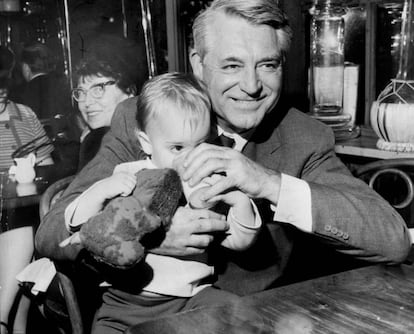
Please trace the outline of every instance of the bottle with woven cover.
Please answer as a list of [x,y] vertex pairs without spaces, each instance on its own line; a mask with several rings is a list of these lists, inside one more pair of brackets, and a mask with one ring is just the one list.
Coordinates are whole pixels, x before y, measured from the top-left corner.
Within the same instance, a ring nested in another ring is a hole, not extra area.
[[403,6],[401,32],[399,41],[398,64],[398,73],[378,96],[377,100],[373,102],[370,115],[371,124],[375,132],[380,138],[377,143],[377,147],[384,150],[406,152],[414,152],[414,47],[414,9],[412,0],[405,0]]

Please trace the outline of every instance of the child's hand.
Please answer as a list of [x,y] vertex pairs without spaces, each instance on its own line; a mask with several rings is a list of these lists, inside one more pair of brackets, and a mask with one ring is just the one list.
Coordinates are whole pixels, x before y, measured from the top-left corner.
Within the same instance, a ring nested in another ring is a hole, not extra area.
[[251,205],[250,200],[248,196],[242,192],[238,190],[233,190],[235,191],[231,191],[224,194],[220,194],[209,200],[209,202],[213,202],[222,201],[237,210],[238,208],[241,209],[247,207],[251,207]]
[[187,182],[183,182],[184,192],[188,198],[188,201],[191,208],[200,209],[210,208],[214,206],[218,201],[214,201],[214,199],[207,201],[204,200],[204,194],[206,190],[207,190],[219,180],[224,176],[217,174],[211,176],[204,179],[199,184],[194,187],[190,187]]
[[106,199],[110,199],[115,197],[119,195],[123,196],[127,196],[131,194],[134,189],[136,185],[136,176],[133,174],[125,172],[117,172],[101,181],[95,190],[96,192],[100,192]]
[[222,201],[230,206],[232,210],[233,214],[239,222],[246,226],[253,226],[255,223],[255,213],[252,205],[248,196],[242,192],[238,190],[233,190],[235,191],[230,191],[224,194],[220,194],[210,199],[208,202],[214,201],[214,202],[218,201]]

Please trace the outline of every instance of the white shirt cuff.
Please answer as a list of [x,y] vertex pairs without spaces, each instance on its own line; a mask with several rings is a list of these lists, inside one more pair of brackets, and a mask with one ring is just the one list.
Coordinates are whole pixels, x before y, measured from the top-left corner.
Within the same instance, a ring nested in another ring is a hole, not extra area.
[[81,225],[87,221],[76,222],[72,222],[74,214],[78,207],[80,202],[89,191],[90,191],[100,183],[103,181],[101,180],[94,184],[85,191],[73,201],[66,207],[64,215],[65,219],[65,223],[66,227],[69,232],[75,232],[78,228]]
[[310,187],[306,181],[281,173],[281,186],[279,200],[277,206],[271,204],[271,208],[274,213],[274,220],[280,222],[289,223],[295,226],[299,229],[305,232],[312,232],[311,194]]
[[262,221],[260,215],[260,214],[253,200],[249,199],[252,206],[254,213],[255,219],[253,223],[254,224],[245,224],[243,223],[235,216],[233,208],[230,207],[228,214],[228,220],[235,224],[238,228],[247,232],[250,231],[254,231],[259,230],[262,225]]
[[233,250],[240,251],[244,250],[251,246],[254,242],[260,230],[262,223],[261,218],[256,206],[252,200],[251,202],[255,215],[255,220],[249,224],[241,223],[235,216],[232,208],[230,208],[227,219],[229,223],[229,229],[227,232],[227,236],[220,245]]

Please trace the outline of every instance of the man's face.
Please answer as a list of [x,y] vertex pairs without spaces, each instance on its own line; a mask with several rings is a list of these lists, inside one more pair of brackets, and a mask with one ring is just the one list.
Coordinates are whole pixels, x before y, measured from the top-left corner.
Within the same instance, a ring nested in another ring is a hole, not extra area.
[[150,144],[149,149],[145,149],[146,153],[150,154],[155,165],[159,168],[173,168],[175,159],[181,154],[186,152],[207,140],[209,135],[210,123],[209,113],[205,112],[204,119],[199,120],[198,124],[192,124],[184,118],[183,110],[182,112],[176,104],[167,101],[162,103],[159,107],[168,110],[168,117],[159,116],[151,119],[148,124],[145,132]]
[[276,31],[268,25],[254,25],[241,18],[226,15],[221,13],[216,15],[215,19],[208,29],[206,40],[206,46],[207,52],[199,72],[195,71],[207,85],[212,102],[213,108],[218,117],[219,124],[240,133],[257,127],[263,119],[266,113],[270,112],[276,104],[280,95],[282,79],[282,54],[278,46],[278,39]]
[[117,105],[130,96],[126,94],[115,84],[109,85],[102,87],[103,92],[102,97],[98,98],[93,97],[93,95],[90,91],[90,89],[113,80],[115,79],[109,77],[93,76],[88,76],[79,80],[77,88],[83,89],[86,94],[85,99],[81,101],[78,101],[78,107],[85,121],[91,129],[94,129],[106,126],[110,126],[113,114]]

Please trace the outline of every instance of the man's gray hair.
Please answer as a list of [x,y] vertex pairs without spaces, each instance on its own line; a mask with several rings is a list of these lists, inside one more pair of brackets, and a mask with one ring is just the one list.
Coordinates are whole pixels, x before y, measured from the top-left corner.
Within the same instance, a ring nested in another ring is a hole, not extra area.
[[278,40],[280,49],[284,55],[288,52],[290,46],[292,35],[292,31],[288,24],[288,20],[286,15],[279,6],[277,0],[214,0],[211,5],[200,13],[196,18],[193,24],[193,43],[192,47],[196,50],[203,60],[207,52],[206,38],[209,25],[213,22],[214,18],[217,13],[223,13],[227,15],[239,17],[246,20],[255,25],[268,25],[275,29],[278,35]]

